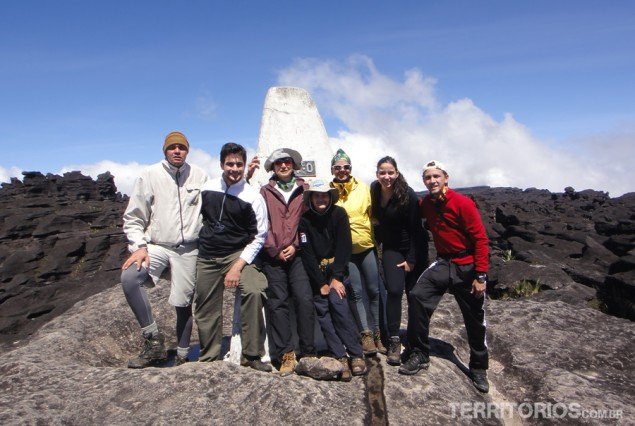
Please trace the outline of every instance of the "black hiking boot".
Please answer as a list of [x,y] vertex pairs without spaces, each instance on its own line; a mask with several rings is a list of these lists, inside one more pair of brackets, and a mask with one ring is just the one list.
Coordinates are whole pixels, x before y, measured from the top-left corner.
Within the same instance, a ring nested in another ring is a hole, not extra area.
[[410,353],[406,361],[401,366],[398,371],[400,374],[409,375],[413,375],[417,373],[422,369],[428,369],[429,365],[429,359],[421,352],[417,350],[410,351]]
[[241,359],[241,366],[249,367],[258,371],[265,372],[272,372],[273,369],[271,365],[267,363],[263,363],[260,357],[247,357],[243,356]]
[[470,372],[472,381],[475,388],[479,391],[483,393],[489,393],[489,385],[486,370],[478,369],[471,369]]
[[167,360],[167,354],[164,343],[164,337],[160,332],[155,336],[146,337],[141,351],[138,357],[129,360],[128,364],[128,368],[139,369],[159,364]]
[[401,344],[399,336],[394,336],[390,338],[389,345],[387,353],[387,362],[389,365],[398,366],[401,364]]
[[187,356],[181,356],[177,354],[174,359],[174,363],[173,366],[176,367],[184,364],[189,362],[189,360]]

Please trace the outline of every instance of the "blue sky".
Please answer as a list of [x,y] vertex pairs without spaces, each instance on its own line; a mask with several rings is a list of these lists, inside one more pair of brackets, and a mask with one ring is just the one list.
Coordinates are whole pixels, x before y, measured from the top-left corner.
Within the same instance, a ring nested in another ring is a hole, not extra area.
[[[214,159],[221,144],[232,139],[251,148],[256,147],[264,97],[269,86],[284,84],[305,86],[313,94],[334,146],[342,146],[362,156],[369,143],[376,147],[372,154],[399,148],[406,154],[419,142],[420,159],[404,155],[404,167],[413,186],[419,187],[417,168],[433,155],[458,156],[454,183],[544,187],[558,191],[571,184],[610,191],[612,195],[635,190],[635,176],[630,169],[635,159],[635,3],[627,1],[459,1],[360,1],[318,2],[172,1],[102,2],[5,1],[0,8],[0,144],[12,154],[0,159],[0,181],[27,169],[58,173],[71,167],[95,174],[106,159],[123,189],[142,166],[160,160],[162,139],[170,130],[181,129],[200,152],[195,157],[202,166],[215,167]],[[381,105],[377,100],[367,103],[345,90],[355,80],[363,90],[403,89],[403,97]],[[549,161],[524,178],[518,177],[518,155],[529,166],[548,157]],[[477,123],[458,134],[453,133],[457,120]],[[408,87],[422,90],[425,103],[408,96]],[[386,125],[382,129],[362,119],[365,114]],[[372,179],[373,168],[358,171],[366,180]],[[484,173],[473,173],[492,162],[498,162]],[[610,164],[613,170],[586,172]],[[413,72],[420,79],[410,84],[406,81]],[[616,172],[619,186],[609,181]],[[406,121],[404,111],[414,112]]]

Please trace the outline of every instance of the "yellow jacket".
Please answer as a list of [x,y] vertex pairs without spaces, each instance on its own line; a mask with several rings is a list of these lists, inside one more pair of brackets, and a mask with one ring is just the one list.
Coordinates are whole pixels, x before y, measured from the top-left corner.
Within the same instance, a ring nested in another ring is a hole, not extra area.
[[371,199],[369,186],[363,182],[357,181],[353,176],[349,181],[344,183],[331,182],[331,187],[338,189],[339,194],[339,198],[336,204],[342,207],[346,210],[350,223],[352,242],[352,253],[355,254],[363,252],[374,247],[374,243],[370,218],[371,210]]

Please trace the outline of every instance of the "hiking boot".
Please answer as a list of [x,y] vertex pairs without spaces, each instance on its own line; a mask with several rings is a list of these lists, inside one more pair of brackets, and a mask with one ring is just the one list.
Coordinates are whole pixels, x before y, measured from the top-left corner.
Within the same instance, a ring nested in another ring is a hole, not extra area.
[[422,369],[427,369],[429,366],[429,358],[427,357],[421,352],[417,350],[411,351],[407,360],[401,366],[398,371],[400,374],[409,375],[413,375],[417,373]]
[[177,354],[174,359],[174,361],[173,366],[176,367],[184,364],[188,362],[189,362],[189,360],[187,356],[184,356],[184,357]]
[[471,369],[470,372],[472,381],[475,388],[479,391],[483,393],[488,393],[489,389],[489,385],[486,370],[478,369]]
[[390,338],[389,347],[387,351],[387,362],[389,365],[398,366],[401,364],[401,344],[399,336],[394,336]]
[[362,349],[365,356],[372,356],[376,355],[377,351],[377,347],[376,346],[373,338],[373,334],[369,331],[363,331],[361,334],[361,339]]
[[385,355],[387,354],[387,350],[385,346],[383,344],[381,340],[381,335],[379,330],[374,331],[374,342],[378,352],[381,354]]
[[358,376],[365,375],[367,372],[367,368],[366,364],[365,359],[360,357],[356,357],[351,360],[351,371],[353,376]]
[[293,373],[297,364],[296,357],[294,351],[291,351],[286,353],[282,356],[282,360],[281,365],[279,369],[279,373],[283,375],[288,375]]
[[349,360],[346,356],[339,359],[343,367],[343,370],[341,374],[340,379],[341,381],[348,382],[352,380],[351,369],[350,371],[349,364]]
[[263,372],[272,372],[272,366],[267,363],[263,363],[260,357],[250,357],[248,358],[244,356],[241,359],[241,366],[249,367],[255,370]]
[[128,363],[128,368],[139,369],[144,368],[158,364],[167,360],[167,354],[164,343],[164,337],[160,332],[155,336],[145,337],[142,350],[137,358],[130,359]]

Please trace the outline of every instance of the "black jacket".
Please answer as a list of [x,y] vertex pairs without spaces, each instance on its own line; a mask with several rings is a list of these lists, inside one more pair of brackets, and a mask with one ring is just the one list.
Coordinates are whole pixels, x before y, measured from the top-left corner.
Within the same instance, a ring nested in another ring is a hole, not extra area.
[[396,203],[395,197],[391,198],[385,207],[381,208],[381,185],[376,181],[371,184],[371,202],[373,229],[376,241],[382,244],[384,249],[394,250],[402,253],[407,261],[414,265],[417,260],[417,247],[425,240],[427,245],[427,233],[423,232],[417,196],[412,188],[408,187],[409,204],[400,208]]
[[[302,216],[299,226],[301,257],[313,288],[317,292],[322,285],[329,284],[330,277],[343,281],[347,273],[347,266],[351,256],[352,244],[349,221],[346,211],[340,206],[332,205],[324,215],[319,215],[310,209]],[[320,267],[320,262],[324,259],[334,258],[334,262],[330,265],[326,274]]]

